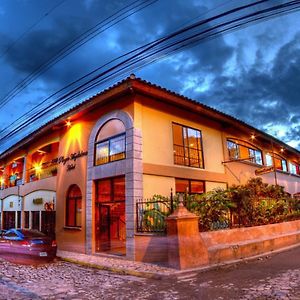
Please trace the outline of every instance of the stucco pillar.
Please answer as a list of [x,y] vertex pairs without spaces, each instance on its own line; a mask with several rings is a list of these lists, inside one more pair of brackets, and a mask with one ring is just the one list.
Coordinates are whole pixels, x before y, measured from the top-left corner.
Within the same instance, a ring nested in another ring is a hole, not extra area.
[[28,155],[24,156],[23,166],[22,175],[22,184],[28,183],[27,182],[27,156]]
[[198,219],[199,217],[187,210],[181,202],[179,206],[170,216],[166,218],[167,224],[168,248],[168,260],[169,266],[178,269],[186,269],[206,265],[208,265],[208,251],[200,235],[198,227]]
[[142,171],[142,138],[140,130],[136,128],[132,128],[126,131],[126,170],[125,175],[126,197],[125,209],[126,219],[126,256],[128,259],[135,260],[135,241],[134,237],[135,233],[136,213],[136,204],[137,200],[143,198],[143,192]]

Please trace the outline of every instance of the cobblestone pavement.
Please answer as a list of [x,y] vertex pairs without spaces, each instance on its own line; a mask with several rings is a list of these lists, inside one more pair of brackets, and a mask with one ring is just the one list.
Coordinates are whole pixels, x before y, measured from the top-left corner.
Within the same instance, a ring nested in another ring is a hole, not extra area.
[[300,300],[300,246],[298,248],[268,257],[205,272],[195,272],[172,275],[161,280],[149,279],[139,277],[117,274],[61,261],[38,266],[13,264],[0,259],[0,299],[8,300],[31,299],[141,299],[204,299],[232,300],[253,299],[260,300],[283,299]]

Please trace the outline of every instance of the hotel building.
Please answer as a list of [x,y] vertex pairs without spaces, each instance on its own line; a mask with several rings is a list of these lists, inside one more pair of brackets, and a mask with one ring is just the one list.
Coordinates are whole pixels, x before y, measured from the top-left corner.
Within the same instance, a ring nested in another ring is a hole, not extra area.
[[176,192],[203,193],[219,187],[225,188],[234,184],[245,184],[248,179],[259,175],[265,182],[284,186],[286,191],[295,197],[300,196],[300,152],[267,134],[223,113],[160,87],[132,76],[96,95],[49,122],[17,143],[0,155],[0,192],[1,224],[4,229],[12,227],[34,228],[56,236],[59,250],[91,254],[106,252],[125,255],[130,259],[137,259],[137,242],[141,235],[136,232],[136,202],[140,199],[146,199],[158,194],[169,196],[171,189]]

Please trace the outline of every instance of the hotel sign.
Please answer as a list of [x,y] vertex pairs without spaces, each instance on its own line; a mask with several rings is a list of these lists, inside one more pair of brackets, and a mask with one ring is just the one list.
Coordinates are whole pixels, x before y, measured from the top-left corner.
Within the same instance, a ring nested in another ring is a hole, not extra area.
[[61,164],[65,165],[67,163],[71,161],[76,162],[77,159],[84,156],[87,156],[88,152],[89,151],[79,151],[74,153],[73,153],[66,157],[65,156],[61,156],[56,158],[51,161],[51,163],[56,164]]
[[43,198],[36,198],[32,200],[32,201],[34,205],[38,205],[43,204]]
[[61,156],[56,158],[51,161],[51,164],[59,164],[66,165],[67,167],[67,171],[69,171],[75,169],[76,165],[76,161],[77,159],[88,155],[88,151],[81,151],[80,149],[80,151],[73,153],[65,157],[66,156]]
[[258,169],[255,170],[255,175],[257,176],[269,173],[274,172],[274,167],[272,166],[268,167],[265,167]]

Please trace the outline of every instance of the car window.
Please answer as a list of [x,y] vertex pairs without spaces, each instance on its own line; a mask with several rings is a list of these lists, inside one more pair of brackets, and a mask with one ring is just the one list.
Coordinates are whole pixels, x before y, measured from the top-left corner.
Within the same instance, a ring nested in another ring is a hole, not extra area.
[[3,235],[4,239],[14,240],[18,240],[21,238],[14,232],[11,231],[7,232]]
[[4,234],[6,237],[17,237],[18,235],[16,233],[12,232],[8,232]]

